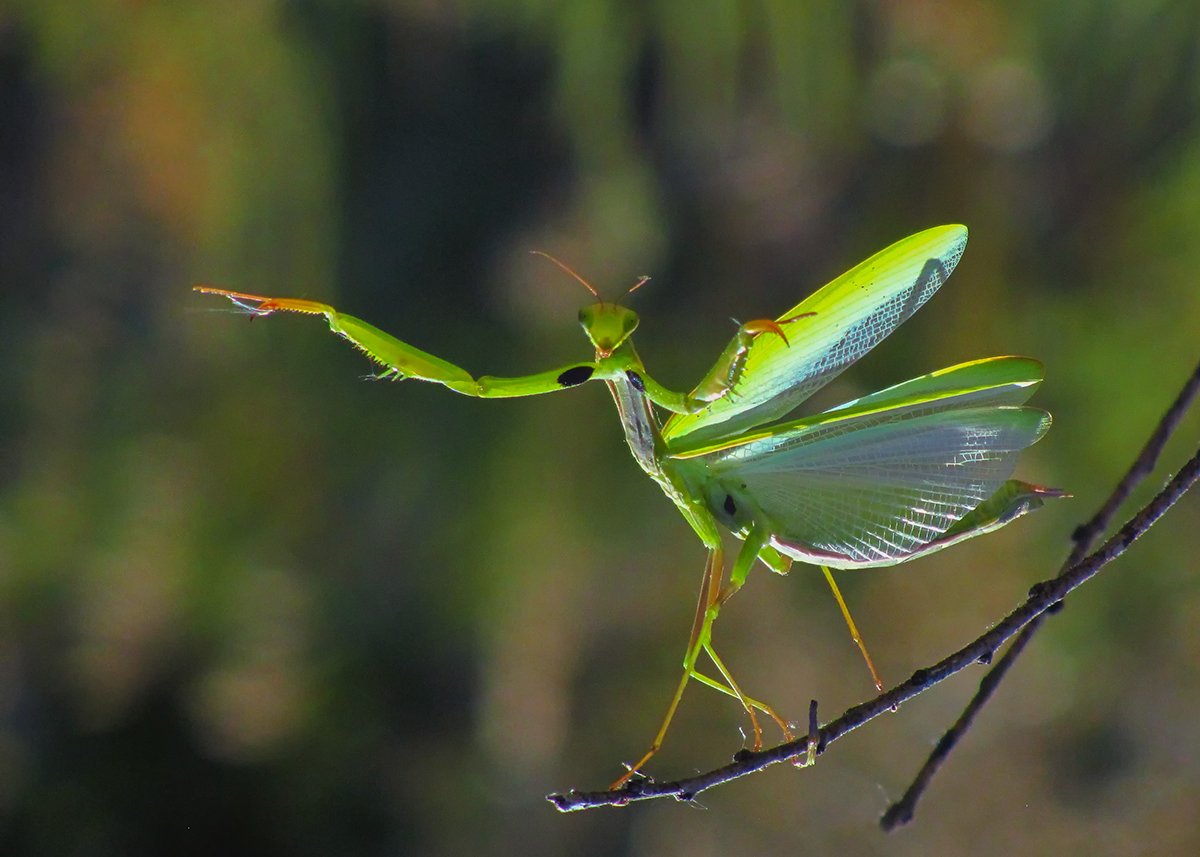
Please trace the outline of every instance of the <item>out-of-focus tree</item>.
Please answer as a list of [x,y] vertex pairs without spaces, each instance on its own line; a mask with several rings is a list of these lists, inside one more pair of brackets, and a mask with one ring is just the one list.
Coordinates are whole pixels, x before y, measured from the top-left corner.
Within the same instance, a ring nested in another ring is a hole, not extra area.
[[[709,798],[707,814],[666,806],[562,818],[540,799],[549,789],[606,782],[639,751],[669,692],[703,559],[685,526],[630,462],[603,390],[584,390],[543,401],[479,402],[416,386],[360,382],[363,360],[304,320],[248,325],[191,298],[192,282],[325,299],[473,370],[518,374],[588,353],[573,319],[583,291],[525,253],[539,247],[567,259],[611,296],[648,271],[656,279],[637,294],[642,356],[677,388],[701,376],[738,319],[772,315],[887,242],[938,222],[967,222],[972,242],[954,279],[916,319],[828,391],[829,403],[983,353],[1032,353],[1049,367],[1039,400],[1057,419],[1021,473],[1072,490],[1078,500],[921,564],[851,578],[845,590],[887,678],[897,678],[977,634],[1065,555],[1068,536],[1122,471],[1197,358],[1200,248],[1200,12],[1195,3],[816,2],[516,2],[3,0],[0,4],[0,730],[0,851],[7,853],[493,853],[698,853],[761,849],[1003,853],[1061,851],[1195,853],[1197,589],[1195,499],[1055,619],[903,838],[881,841],[873,822],[970,691],[971,677],[932,693],[832,751],[813,771],[776,770]],[[799,718],[813,696],[832,714],[872,691],[820,580],[799,568],[785,581],[757,573],[724,613],[721,647],[742,680]],[[726,758],[740,743],[737,705],[692,690],[654,772],[685,772]],[[1179,462],[1198,432],[1193,414],[1163,458]]]

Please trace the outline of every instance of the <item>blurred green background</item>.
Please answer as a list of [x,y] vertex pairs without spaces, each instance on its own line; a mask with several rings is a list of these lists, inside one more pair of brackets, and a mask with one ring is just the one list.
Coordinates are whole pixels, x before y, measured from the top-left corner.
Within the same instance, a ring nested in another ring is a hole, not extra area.
[[[1200,332],[1200,6],[1193,1],[1105,3],[500,0],[211,0],[0,0],[0,853],[40,855],[718,854],[745,853],[1200,853],[1200,669],[1197,498],[1191,497],[1053,619],[928,795],[914,826],[887,838],[874,826],[983,675],[971,669],[835,745],[812,771],[781,767],[703,795],[704,810],[668,802],[563,816],[542,799],[551,790],[602,787],[645,748],[675,682],[704,558],[692,532],[630,458],[607,392],[599,385],[538,399],[478,402],[429,385],[363,382],[369,364],[311,318],[250,322],[189,291],[193,282],[325,300],[477,373],[522,374],[589,356],[574,314],[587,295],[528,249],[562,256],[611,297],[648,272],[655,280],[636,295],[641,356],[664,383],[683,389],[702,376],[740,319],[774,315],[887,243],[938,222],[968,223],[972,242],[951,284],[900,332],[820,396],[826,405],[971,357],[1022,352],[1045,360],[1048,378],[1035,402],[1055,412],[1056,428],[1023,458],[1020,475],[1076,494],[996,534],[908,566],[841,577],[885,680],[896,682],[979,634],[1065,557],[1071,531],[1100,505],[1196,362]],[[718,623],[718,646],[746,689],[800,720],[815,696],[826,719],[874,693],[821,577],[800,566],[786,580],[757,570]],[[695,686],[650,773],[673,777],[721,764],[744,742],[736,703]],[[1122,520],[1194,450],[1200,418],[1192,413]]]

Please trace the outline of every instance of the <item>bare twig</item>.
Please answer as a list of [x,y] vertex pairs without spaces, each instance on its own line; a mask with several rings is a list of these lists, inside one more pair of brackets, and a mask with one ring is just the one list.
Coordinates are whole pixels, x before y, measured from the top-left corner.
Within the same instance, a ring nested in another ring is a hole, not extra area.
[[[907,681],[874,699],[851,708],[818,731],[818,741],[826,747],[843,736],[977,661],[987,661],[998,647],[1033,619],[1058,603],[1071,591],[1093,576],[1104,566],[1120,555],[1200,479],[1200,454],[1200,449],[1161,492],[1098,550],[1057,577],[1034,585],[1026,601],[978,639],[931,667],[917,671]],[[631,802],[669,796],[688,802],[705,790],[806,753],[812,736],[806,736],[758,753],[740,752],[733,763],[703,774],[671,782],[656,783],[648,780],[633,780],[619,790],[548,795],[548,799],[561,811],[571,811],[603,806],[622,806]]]
[[[982,679],[978,690],[955,722],[941,738],[899,801],[892,804],[880,819],[880,824],[886,832],[911,821],[917,803],[942,764],[971,727],[979,711],[984,707],[1048,615],[1053,612],[1049,610],[1037,616],[1024,627],[1003,656]],[[1127,472],[1095,515],[1072,533],[1073,548],[1059,573],[1064,574],[1081,559],[1094,542],[1107,530],[1114,515],[1140,482],[1154,471],[1160,454],[1200,390],[1200,364],[1198,364]]]

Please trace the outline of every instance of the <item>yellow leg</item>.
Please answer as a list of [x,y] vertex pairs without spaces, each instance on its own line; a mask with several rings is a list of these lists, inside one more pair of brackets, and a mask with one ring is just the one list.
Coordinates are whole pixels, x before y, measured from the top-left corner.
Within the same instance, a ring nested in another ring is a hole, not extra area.
[[639,760],[609,786],[609,790],[619,789],[653,757],[661,747],[668,729],[682,696],[691,674],[686,671],[682,677],[669,706],[659,730],[649,748]]
[[744,695],[711,645],[711,627],[721,606],[741,588],[765,543],[766,534],[755,529],[748,534],[731,570],[729,583],[721,588],[709,610],[709,630],[703,638],[703,647],[726,681],[727,687],[723,691],[738,698],[749,715],[754,732],[754,751],[761,749],[761,730],[753,709],[757,708],[770,716],[780,728],[786,741],[792,740],[792,734],[788,724],[769,707]]
[[724,678],[729,687],[740,702],[750,719],[753,735],[753,751],[758,752],[762,746],[762,730],[755,713],[754,706],[742,692],[723,663],[706,641],[703,647]]
[[661,747],[689,680],[695,672],[695,663],[702,648],[703,636],[711,626],[710,609],[719,596],[721,573],[723,569],[723,550],[719,545],[710,549],[705,568],[695,616],[684,661],[684,670],[660,727],[649,748],[639,760],[609,786],[610,791],[619,789],[654,756]]
[[[761,539],[748,538],[734,565],[729,585],[722,587],[723,551],[720,546],[710,548],[688,646],[683,663],[684,670],[656,736],[643,756],[608,788],[619,789],[657,753],[661,747],[689,680],[694,678],[704,684],[739,700],[750,719],[754,737],[754,751],[761,750],[762,732],[755,710],[764,712],[780,727],[786,741],[792,740],[792,733],[787,723],[769,706],[742,693],[731,674],[711,646],[712,626],[724,602],[741,586],[763,543]],[[705,676],[696,669],[696,662],[701,651],[706,652],[723,677],[724,682]]]
[[761,701],[739,693],[733,688],[695,670],[690,676],[703,684],[720,692],[744,702],[771,717],[783,733],[785,742],[793,740],[793,736],[790,725],[777,714],[772,707]]
[[884,685],[874,665],[863,640],[853,620],[840,591],[837,586],[831,571],[828,567],[822,566],[823,572],[837,602],[854,641],[860,650],[871,674],[875,686],[880,693],[884,690]]
[[[739,699],[751,720],[754,736],[753,751],[758,752],[762,748],[762,733],[753,709],[757,708],[770,716],[782,731],[785,741],[792,741],[792,733],[787,723],[775,713],[772,708],[743,694],[728,670],[712,648],[710,644],[705,644],[704,649],[717,667],[728,684],[728,689],[732,691],[732,695]],[[693,672],[694,677],[699,678],[700,674]]]

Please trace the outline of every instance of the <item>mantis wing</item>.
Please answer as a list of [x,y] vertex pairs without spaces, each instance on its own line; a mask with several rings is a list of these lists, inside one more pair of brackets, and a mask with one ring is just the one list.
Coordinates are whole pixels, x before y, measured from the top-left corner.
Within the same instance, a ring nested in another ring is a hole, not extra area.
[[[871,349],[920,308],[950,275],[964,251],[968,229],[958,224],[928,229],[895,243],[829,283],[783,315],[777,322],[787,338],[760,334],[749,347],[742,371],[732,391],[693,414],[673,414],[663,427],[663,436],[673,449],[682,438],[702,442],[730,436],[785,415]],[[811,317],[796,318],[804,313],[816,313]]]
[[845,417],[852,414],[925,406],[940,409],[1024,404],[1033,394],[1043,379],[1043,367],[1040,361],[1029,357],[999,356],[970,361],[926,374],[831,408],[824,414]]
[[894,419],[915,410],[928,411],[1023,404],[1030,398],[1042,381],[1042,364],[1031,357],[1000,356],[971,361],[936,371],[834,407],[820,414],[706,444],[673,451],[671,457],[677,459],[691,459],[774,439],[794,430],[885,411]]
[[[709,506],[744,515],[771,533],[771,545],[794,559],[842,568],[893,565],[994,529],[1041,504],[1042,496],[1061,496],[1061,492],[1009,480],[1019,452],[1041,438],[1050,426],[1050,415],[1040,409],[1015,405],[1031,393],[1030,385],[999,383],[990,388],[951,392],[941,397],[906,396],[908,403],[879,409],[879,394],[817,416],[779,427],[775,432],[690,455],[705,461],[709,475]],[[998,358],[1001,364],[989,368],[999,376],[1008,368],[1016,375],[1031,362],[1018,358]],[[970,377],[984,360],[945,370],[943,375]],[[914,388],[924,378],[890,389]],[[935,372],[928,384],[944,383]]]

